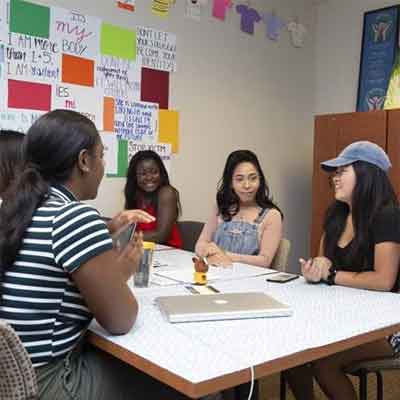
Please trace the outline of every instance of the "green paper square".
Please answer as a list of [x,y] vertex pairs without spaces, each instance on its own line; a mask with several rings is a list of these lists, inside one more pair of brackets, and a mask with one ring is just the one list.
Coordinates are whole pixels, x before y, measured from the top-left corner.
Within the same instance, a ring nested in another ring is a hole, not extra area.
[[49,38],[50,11],[49,7],[39,5],[19,0],[11,0],[10,7],[10,31],[44,38]]
[[128,141],[126,140],[118,140],[118,169],[117,174],[107,174],[107,177],[126,177],[128,166]]
[[136,60],[136,32],[131,30],[119,27],[114,25],[103,23],[101,29],[101,33],[100,48],[102,54],[114,56],[120,58],[132,60]]

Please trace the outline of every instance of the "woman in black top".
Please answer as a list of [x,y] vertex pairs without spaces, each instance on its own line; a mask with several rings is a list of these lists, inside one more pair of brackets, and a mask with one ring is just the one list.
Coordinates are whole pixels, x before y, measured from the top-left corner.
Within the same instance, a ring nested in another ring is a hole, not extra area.
[[[355,288],[386,291],[397,291],[398,268],[400,259],[400,212],[397,198],[388,177],[387,172],[391,165],[388,156],[380,147],[370,142],[363,141],[354,143],[345,148],[337,158],[322,163],[322,168],[331,173],[335,197],[335,201],[327,211],[324,224],[324,233],[321,239],[319,257],[307,260],[301,260],[303,277],[310,282],[324,282],[330,285],[336,284]],[[322,389],[330,399],[357,399],[353,386],[343,371],[343,367],[353,362],[370,358],[394,355],[400,348],[396,335],[388,339],[383,339],[329,356],[314,363],[314,373]]]

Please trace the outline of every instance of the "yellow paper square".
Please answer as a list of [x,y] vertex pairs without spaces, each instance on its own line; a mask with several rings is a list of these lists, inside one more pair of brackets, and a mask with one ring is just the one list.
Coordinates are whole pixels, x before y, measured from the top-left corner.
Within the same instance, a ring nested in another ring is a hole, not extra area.
[[158,141],[161,143],[170,143],[171,147],[172,153],[178,153],[179,149],[179,112],[170,110],[162,110],[162,108],[159,112],[159,132]]

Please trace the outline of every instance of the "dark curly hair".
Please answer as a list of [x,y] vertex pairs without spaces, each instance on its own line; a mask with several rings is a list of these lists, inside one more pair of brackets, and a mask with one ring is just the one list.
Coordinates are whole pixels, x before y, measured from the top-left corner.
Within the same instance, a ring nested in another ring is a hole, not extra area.
[[232,179],[235,168],[241,163],[248,162],[254,165],[257,170],[259,175],[260,183],[255,199],[258,206],[262,208],[274,208],[278,210],[283,218],[283,213],[279,208],[272,200],[266,180],[256,155],[251,150],[238,150],[231,153],[228,157],[224,168],[223,175],[219,183],[216,197],[219,213],[222,217],[224,221],[228,221],[240,211],[240,202],[239,198],[232,188]]
[[168,173],[160,156],[155,152],[151,150],[144,150],[136,153],[131,159],[128,167],[126,184],[124,189],[125,199],[125,209],[133,209],[140,208],[141,204],[140,203],[143,193],[139,187],[137,181],[137,168],[139,163],[144,160],[153,160],[158,166],[160,173],[160,187],[151,195],[151,203],[156,209],[158,204],[158,190],[164,186],[170,186],[175,191],[177,199],[177,211],[179,216],[181,212],[181,206],[179,197],[179,193],[170,183]]
[[23,155],[23,143],[25,136],[23,133],[10,130],[0,130],[0,197],[9,188],[11,183],[17,175],[22,165]]
[[[356,185],[353,191],[351,200],[352,206],[352,216],[354,231],[354,237],[351,243],[351,249],[349,258],[362,259],[368,250],[366,246],[370,241],[370,230],[376,215],[386,207],[391,207],[395,208],[399,207],[399,203],[392,185],[386,172],[374,165],[363,161],[357,161],[352,164],[356,177]],[[338,241],[346,226],[346,221],[350,211],[349,205],[341,201],[335,200],[326,211],[324,223],[324,253],[326,257],[333,259]]]

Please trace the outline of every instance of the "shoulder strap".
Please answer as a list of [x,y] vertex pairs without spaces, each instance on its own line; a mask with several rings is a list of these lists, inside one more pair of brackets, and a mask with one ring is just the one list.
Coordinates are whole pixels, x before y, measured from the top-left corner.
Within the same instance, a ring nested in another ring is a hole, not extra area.
[[268,212],[271,209],[269,208],[264,208],[262,209],[261,209],[257,217],[254,222],[255,223],[260,224],[263,220],[265,216]]

